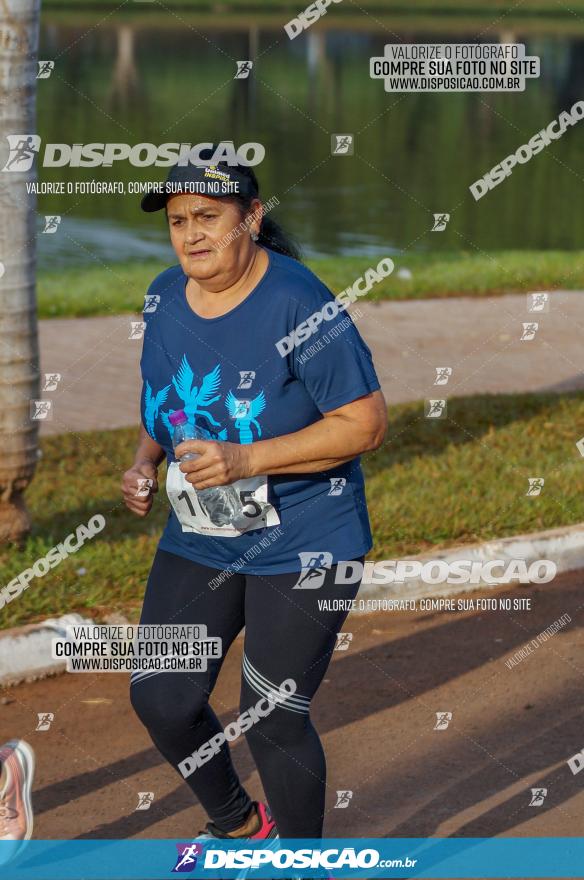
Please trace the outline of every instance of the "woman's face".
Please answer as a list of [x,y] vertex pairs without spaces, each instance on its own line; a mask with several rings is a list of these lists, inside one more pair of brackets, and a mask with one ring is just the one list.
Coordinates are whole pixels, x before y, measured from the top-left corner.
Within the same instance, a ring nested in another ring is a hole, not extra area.
[[[233,241],[226,243],[226,237],[236,229],[243,219],[239,205],[234,201],[193,194],[182,194],[170,197],[167,202],[167,213],[171,242],[185,274],[196,281],[212,281],[219,285],[216,289],[227,287],[237,279],[251,258],[254,246],[249,232],[259,232],[260,220],[256,219],[244,233],[239,230]],[[256,210],[260,204],[259,200],[253,200],[250,211]]]

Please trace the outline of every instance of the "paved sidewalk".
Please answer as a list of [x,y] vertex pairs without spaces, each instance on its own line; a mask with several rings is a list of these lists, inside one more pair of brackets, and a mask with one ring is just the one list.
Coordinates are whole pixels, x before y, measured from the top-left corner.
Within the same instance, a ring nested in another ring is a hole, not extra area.
[[[582,368],[582,337],[584,330],[584,291],[553,291],[548,313],[527,312],[527,294],[514,294],[489,298],[461,298],[355,304],[352,310],[362,334],[371,347],[382,386],[389,404],[444,395],[457,396],[491,392],[564,391],[584,388],[584,372]],[[54,434],[79,430],[108,429],[139,424],[140,365],[141,340],[129,340],[130,322],[140,320],[140,316],[128,316],[46,320],[40,321],[41,372],[59,372],[63,377],[58,390],[51,395],[55,401],[53,421],[42,423],[41,433]],[[433,386],[436,366],[454,368],[447,386]],[[540,324],[533,341],[520,341],[523,322],[536,321]]]

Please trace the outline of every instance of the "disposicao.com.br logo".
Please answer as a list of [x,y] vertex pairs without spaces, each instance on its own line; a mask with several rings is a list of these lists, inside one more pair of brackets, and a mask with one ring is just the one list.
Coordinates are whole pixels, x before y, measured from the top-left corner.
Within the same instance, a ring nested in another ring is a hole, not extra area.
[[[201,152],[212,149],[214,145],[210,143],[191,144],[187,143],[167,143],[161,144],[141,143],[133,145],[121,143],[99,143],[79,144],[45,143],[42,159],[42,167],[111,167],[114,162],[127,161],[135,167],[168,167],[177,164],[185,167],[189,162],[196,165],[216,165],[221,162],[233,165],[255,166],[263,160],[265,153],[264,145],[254,142],[247,142],[236,148],[231,140],[218,143],[210,158],[201,159]],[[3,167],[2,172],[26,172],[31,170],[36,156],[41,154],[41,137],[33,134],[14,134],[6,136],[10,152]]]
[[351,847],[261,849],[245,849],[215,848],[205,851],[204,870],[222,869],[231,871],[240,869],[255,870],[267,867],[277,870],[314,871],[338,870],[344,868],[365,870],[374,868],[415,867],[417,860],[406,856],[399,859],[382,859],[378,850],[371,848],[358,849]]

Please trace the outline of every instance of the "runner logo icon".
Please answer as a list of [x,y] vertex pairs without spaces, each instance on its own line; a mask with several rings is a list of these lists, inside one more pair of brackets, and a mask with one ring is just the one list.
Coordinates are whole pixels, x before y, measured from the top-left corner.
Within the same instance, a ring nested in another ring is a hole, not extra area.
[[443,730],[447,729],[449,724],[452,719],[452,712],[435,712],[437,720],[433,730]]
[[519,341],[530,341],[534,339],[539,326],[538,322],[522,322],[522,328],[523,326],[522,334]]
[[38,66],[37,79],[46,79],[50,78],[52,72],[53,72],[55,65],[54,61],[50,60],[44,61],[38,61]]
[[549,311],[549,292],[536,292],[528,294],[528,311],[535,312]]
[[332,155],[353,155],[354,149],[354,142],[352,134],[333,134],[331,137],[331,151]]
[[353,633],[349,632],[344,632],[340,633],[337,633],[337,640],[334,651],[343,651],[348,650],[350,644],[353,639]]
[[41,140],[40,136],[28,134],[6,135],[9,145],[10,153],[4,166],[2,171],[7,172],[27,172],[31,170],[35,156],[39,151],[41,144]]
[[545,478],[541,477],[535,477],[533,478],[528,478],[529,486],[526,496],[539,496],[543,487],[545,483]]
[[344,790],[340,791],[337,791],[337,801],[334,806],[334,808],[344,809],[348,807],[353,796],[353,791],[349,790]]
[[190,843],[186,844],[176,844],[178,852],[177,862],[171,872],[184,873],[189,873],[193,871],[196,865],[198,856],[202,854],[202,844],[197,844]]
[[446,385],[453,372],[452,367],[436,367],[435,369],[437,374],[433,384],[436,385]]
[[52,416],[51,409],[52,405],[52,401],[46,400],[32,400],[30,403],[30,415],[32,420],[51,420]]
[[446,399],[430,399],[425,402],[425,418],[441,418],[446,416]]
[[139,811],[148,810],[152,804],[154,799],[154,792],[138,792],[138,804],[135,809],[135,811]]
[[43,234],[55,234],[61,222],[61,215],[45,215],[45,226],[43,230],[42,229]]
[[38,721],[36,731],[44,731],[49,730],[51,724],[54,719],[54,713],[47,712],[45,713],[37,713]]
[[137,490],[135,493],[135,497],[148,497],[152,488],[154,484],[153,480],[149,478],[139,478],[137,482],[138,486]]
[[63,376],[59,373],[45,373],[45,383],[42,391],[52,391],[56,390],[60,381]]
[[546,788],[531,788],[532,797],[529,806],[533,806],[537,807],[542,806],[544,802],[547,795],[548,789]]
[[237,64],[237,70],[236,74],[234,78],[239,79],[247,79],[249,76],[253,66],[253,61],[249,60],[241,60],[236,62]]
[[256,375],[255,371],[246,370],[244,371],[239,371],[240,378],[240,382],[237,389],[249,389],[251,386]]
[[330,569],[332,561],[332,553],[325,551],[300,552],[299,555],[302,569],[297,582],[293,589],[316,589],[322,586],[327,570]]
[[138,340],[143,338],[143,335],[146,328],[146,322],[140,322],[130,321],[130,333],[128,338],[133,340],[138,339]]
[[450,214],[446,213],[434,213],[433,215],[434,221],[433,226],[431,231],[436,231],[440,232],[445,230],[450,219]]

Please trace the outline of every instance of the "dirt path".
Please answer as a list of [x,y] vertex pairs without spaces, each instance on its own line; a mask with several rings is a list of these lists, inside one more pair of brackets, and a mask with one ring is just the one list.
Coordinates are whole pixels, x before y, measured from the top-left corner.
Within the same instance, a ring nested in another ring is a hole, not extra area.
[[[582,334],[584,327],[584,293],[555,291],[551,296],[549,312],[538,315],[527,311],[527,294],[485,298],[462,298],[357,304],[353,310],[359,328],[371,348],[388,404],[444,395],[453,396],[490,392],[561,391],[584,387],[581,356]],[[42,433],[53,434],[79,430],[106,429],[138,424],[140,384],[139,365],[142,340],[129,338],[131,321],[139,321],[139,316],[127,316],[44,320],[40,322],[41,371],[61,373],[62,377],[57,390],[41,395],[54,401],[54,419],[42,423]],[[454,370],[447,386],[435,386],[436,367],[450,366]],[[523,323],[535,320],[540,324],[533,341],[520,341]]]
[[[581,700],[584,666],[582,650],[582,574],[562,575],[549,585],[467,594],[473,596],[532,598],[532,610],[436,613],[400,612],[350,616],[343,630],[354,632],[349,651],[337,653],[314,703],[313,716],[328,755],[328,787],[325,832],[328,836],[581,836],[584,775],[573,775],[566,760],[584,747]],[[37,751],[37,773],[33,793],[36,815],[35,838],[186,838],[201,829],[206,818],[187,787],[158,754],[128,703],[126,675],[67,675],[6,690],[0,718],[0,742],[15,736],[25,737]],[[228,656],[211,701],[224,724],[236,717],[242,647],[239,637]],[[504,661],[567,611],[573,621],[511,670]],[[235,765],[251,795],[260,796],[260,784],[244,738],[233,743]],[[548,794],[543,807],[530,807],[530,788],[547,787]],[[135,811],[139,791],[155,792],[150,810]],[[349,808],[335,809],[336,790],[353,790]],[[39,712],[55,713],[49,731],[35,732]],[[452,712],[452,719],[446,730],[434,730],[437,712]]]

